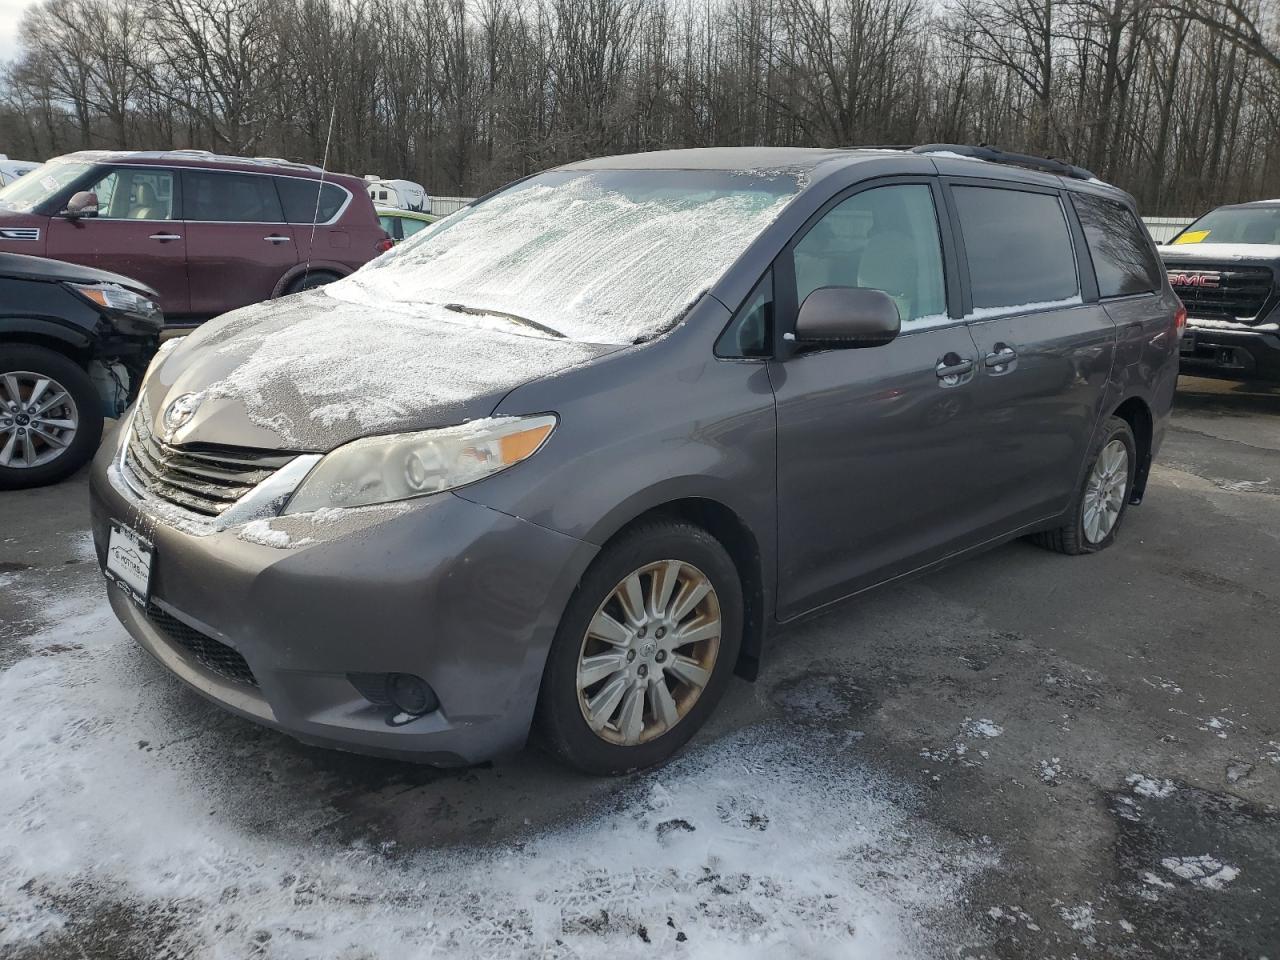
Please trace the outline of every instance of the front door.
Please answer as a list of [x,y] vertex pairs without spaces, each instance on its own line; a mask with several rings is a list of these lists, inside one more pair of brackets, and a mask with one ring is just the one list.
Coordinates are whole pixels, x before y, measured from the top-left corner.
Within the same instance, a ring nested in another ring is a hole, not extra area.
[[1065,512],[1075,495],[1110,377],[1116,349],[1117,327],[1092,290],[1082,290],[1076,242],[1061,196],[1055,191],[1008,185],[982,185],[971,182],[951,185],[969,281],[971,329],[981,360],[974,388],[979,408],[973,439],[992,471],[979,506],[988,533],[994,536]]
[[73,220],[53,216],[49,225],[47,256],[114,272],[147,284],[160,294],[160,306],[167,316],[188,313],[190,303],[187,270],[187,241],[180,217],[177,177],[173,171],[151,166],[113,168],[88,189],[98,195],[99,215]]
[[210,316],[271,298],[287,271],[299,261],[293,228],[286,221],[272,176],[198,169],[183,170],[183,192],[188,241],[188,271],[190,276],[192,313]]
[[948,278],[939,226],[938,186],[925,181],[872,187],[838,201],[808,228],[776,264],[777,315],[782,331],[794,326],[794,312],[810,292],[822,286],[870,287],[888,292],[898,305],[903,331],[895,341],[878,347],[800,352],[769,364],[777,402],[778,435],[779,615],[784,619],[952,553],[973,543],[972,501],[987,478],[972,441],[977,350],[963,321],[952,317],[948,305]]

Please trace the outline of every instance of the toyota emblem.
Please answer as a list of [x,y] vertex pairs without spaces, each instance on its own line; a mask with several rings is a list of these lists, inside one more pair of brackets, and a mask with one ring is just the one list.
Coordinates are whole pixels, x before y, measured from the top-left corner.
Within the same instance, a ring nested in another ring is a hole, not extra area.
[[163,422],[168,433],[172,433],[188,423],[193,417],[201,399],[198,394],[189,393],[179,396],[168,405],[163,414]]

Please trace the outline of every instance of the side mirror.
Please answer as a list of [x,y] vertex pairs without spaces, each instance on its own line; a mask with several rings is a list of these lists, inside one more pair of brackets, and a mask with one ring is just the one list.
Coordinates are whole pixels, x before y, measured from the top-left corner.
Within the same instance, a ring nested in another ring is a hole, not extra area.
[[899,335],[901,323],[896,303],[888,294],[876,289],[831,286],[815,289],[806,297],[799,310],[795,333],[789,338],[798,343],[814,344],[830,348],[853,348],[884,345]]
[[60,215],[68,219],[74,220],[87,217],[96,217],[99,212],[99,201],[95,192],[81,191],[73,195]]

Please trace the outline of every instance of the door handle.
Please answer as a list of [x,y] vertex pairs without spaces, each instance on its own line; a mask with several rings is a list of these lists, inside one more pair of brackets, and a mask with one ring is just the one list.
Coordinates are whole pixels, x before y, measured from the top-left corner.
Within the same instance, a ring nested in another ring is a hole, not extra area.
[[1017,355],[1016,351],[1006,345],[998,345],[998,349],[990,353],[985,356],[985,366],[989,368],[1000,367],[1007,365],[1017,359]]
[[167,242],[182,239],[181,235],[161,233],[150,235],[150,239],[162,242]]
[[970,358],[960,358],[950,354],[937,364],[935,371],[938,379],[957,378],[973,372],[975,362]]
[[266,241],[275,244],[289,242],[291,238],[277,235],[272,235],[262,238]]

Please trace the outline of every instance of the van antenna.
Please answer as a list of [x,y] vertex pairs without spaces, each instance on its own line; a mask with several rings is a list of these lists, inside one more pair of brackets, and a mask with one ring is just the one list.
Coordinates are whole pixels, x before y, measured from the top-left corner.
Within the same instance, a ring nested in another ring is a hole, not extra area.
[[331,107],[331,111],[321,167],[321,174],[313,216],[311,236],[308,251],[308,257],[304,268],[303,279],[304,284],[309,274],[311,259],[314,252],[314,245],[318,220],[318,213],[326,175],[332,135],[336,113],[336,97]]

